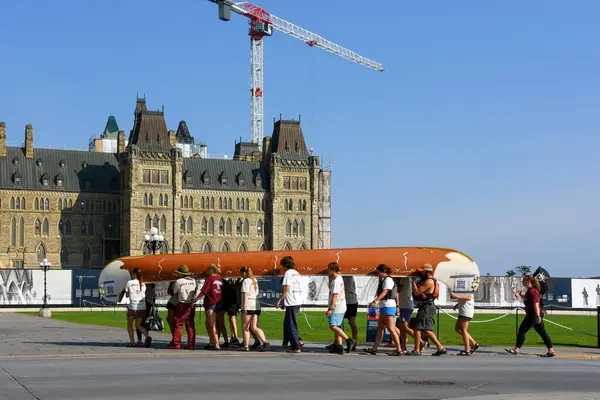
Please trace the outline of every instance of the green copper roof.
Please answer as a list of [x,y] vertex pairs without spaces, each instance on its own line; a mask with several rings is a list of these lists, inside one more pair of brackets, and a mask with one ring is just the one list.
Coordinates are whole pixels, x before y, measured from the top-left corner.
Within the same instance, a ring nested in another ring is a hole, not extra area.
[[115,117],[111,115],[108,118],[104,132],[105,135],[116,136],[114,137],[118,136],[119,128],[116,121]]

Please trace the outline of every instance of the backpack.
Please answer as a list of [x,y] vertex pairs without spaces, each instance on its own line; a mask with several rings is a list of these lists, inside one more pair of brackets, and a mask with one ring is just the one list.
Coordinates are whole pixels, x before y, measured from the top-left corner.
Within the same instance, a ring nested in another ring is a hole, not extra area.
[[434,281],[434,290],[432,294],[432,295],[434,299],[438,299],[439,298],[440,286],[439,282],[434,278],[432,278]]

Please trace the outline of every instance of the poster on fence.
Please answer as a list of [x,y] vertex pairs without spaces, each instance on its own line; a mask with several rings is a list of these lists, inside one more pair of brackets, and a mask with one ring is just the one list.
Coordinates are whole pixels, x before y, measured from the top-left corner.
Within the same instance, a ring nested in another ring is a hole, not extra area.
[[72,275],[72,293],[73,305],[80,307],[89,307],[100,306],[107,303],[100,299],[99,280],[100,270],[80,269],[75,269],[71,271]]
[[[29,305],[43,305],[44,295],[44,272],[41,270],[17,269],[0,269],[0,305],[8,306]],[[56,270],[51,270],[47,272],[47,302],[51,305],[70,305],[72,300],[71,293],[71,275],[70,271]]]
[[600,307],[600,279],[572,279],[571,282],[572,290],[572,308],[593,308]]

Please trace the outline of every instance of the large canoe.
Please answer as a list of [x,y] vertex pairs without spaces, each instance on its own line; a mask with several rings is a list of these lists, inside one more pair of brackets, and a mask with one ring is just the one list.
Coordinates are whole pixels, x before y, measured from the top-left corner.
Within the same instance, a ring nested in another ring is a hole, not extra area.
[[[251,267],[256,277],[266,276],[283,275],[282,267],[278,264],[284,256],[293,256],[298,272],[304,275],[324,275],[328,264],[333,261],[340,263],[342,275],[373,275],[378,264],[385,264],[392,269],[392,275],[396,277],[409,276],[425,264],[431,264],[436,278],[452,289],[464,292],[476,292],[479,276],[479,269],[474,260],[467,255],[454,249],[431,247],[380,247],[378,248],[351,248],[304,250],[284,250],[241,252],[222,252],[175,254],[163,254],[121,257],[112,261],[102,270],[99,280],[102,297],[109,301],[115,301],[124,288],[133,268],[140,268],[145,282],[171,281],[177,279],[174,271],[182,264],[186,264],[196,279],[204,278],[209,264],[219,264],[222,277],[237,277],[242,266]],[[457,285],[457,279],[462,280]]]

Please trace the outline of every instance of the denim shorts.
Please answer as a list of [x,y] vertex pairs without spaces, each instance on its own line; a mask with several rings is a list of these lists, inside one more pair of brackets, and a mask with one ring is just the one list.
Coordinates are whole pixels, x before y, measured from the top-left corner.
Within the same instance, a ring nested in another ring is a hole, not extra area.
[[396,307],[380,307],[379,311],[380,313],[380,315],[389,316],[395,316],[396,314]]
[[411,316],[413,309],[400,309],[399,321],[402,322],[409,322],[411,318]]
[[210,305],[204,305],[205,310],[210,310],[215,312],[219,312],[224,310],[224,308],[223,303],[216,303],[218,304]]
[[330,317],[329,318],[329,325],[332,326],[341,326],[343,322],[345,313],[332,313]]

